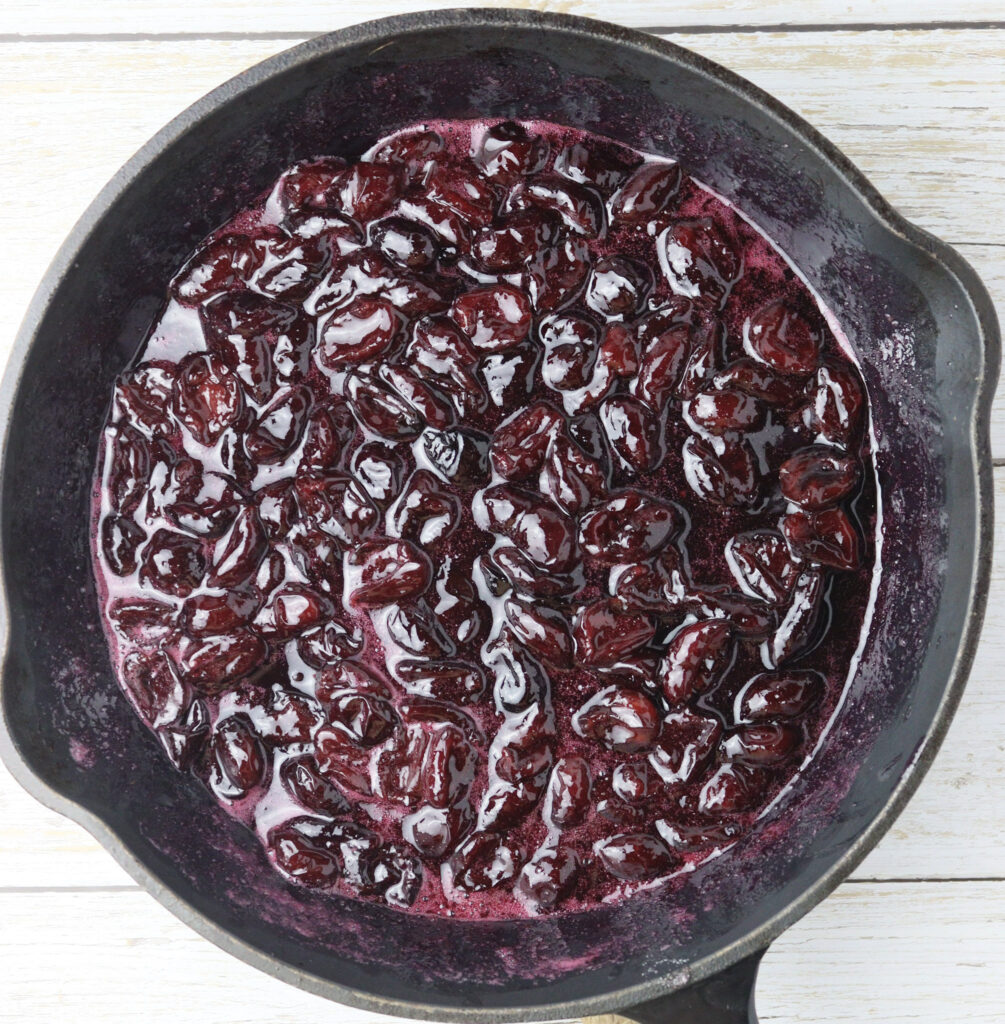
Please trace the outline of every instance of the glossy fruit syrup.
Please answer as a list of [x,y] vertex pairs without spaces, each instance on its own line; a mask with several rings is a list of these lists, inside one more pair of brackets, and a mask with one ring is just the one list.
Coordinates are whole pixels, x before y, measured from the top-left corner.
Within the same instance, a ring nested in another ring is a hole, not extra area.
[[168,301],[136,360],[116,384],[96,481],[95,567],[114,667],[124,691],[176,765],[199,776],[228,811],[256,831],[276,868],[291,882],[445,916],[500,917],[573,910],[659,884],[739,840],[810,755],[839,700],[861,635],[874,567],[876,497],[863,380],[804,282],[763,234],[674,163],[552,124],[450,122],[411,128],[380,141],[356,164],[325,156],[287,169],[269,193],[206,239],[172,280]]

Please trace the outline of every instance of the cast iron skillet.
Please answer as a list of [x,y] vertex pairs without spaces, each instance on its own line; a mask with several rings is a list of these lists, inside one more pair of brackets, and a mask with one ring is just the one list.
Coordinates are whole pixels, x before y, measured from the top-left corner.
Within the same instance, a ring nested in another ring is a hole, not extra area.
[[[970,267],[954,251],[899,218],[840,153],[779,103],[720,67],[660,40],[595,21],[526,12],[471,10],[409,15],[371,23],[313,40],[256,66],[197,103],[156,136],[105,188],[60,250],[28,312],[3,384],[6,430],[0,496],[4,585],[3,756],[18,779],[40,800],[83,824],[163,904],[208,938],[255,966],[305,989],[367,1009],[420,1018],[491,1021],[552,1019],[619,1011],[637,1020],[748,1021],[757,962],[771,940],[836,887],[886,831],[930,764],[961,693],[974,651],[987,593],[991,548],[990,403],[998,373],[1000,340],[990,300]],[[752,836],[671,891],[576,915],[514,922],[467,922],[420,918],[287,886],[269,866],[256,839],[222,812],[195,781],[174,771],[116,688],[100,628],[88,549],[90,480],[111,382],[133,355],[183,254],[296,159],[319,153],[359,154],[377,136],[414,120],[474,116],[542,118],[598,131],[647,150],[677,156],[692,173],[751,215],[789,253],[840,320],[862,363],[872,397],[885,537],[875,611],[848,694],[820,754]]]

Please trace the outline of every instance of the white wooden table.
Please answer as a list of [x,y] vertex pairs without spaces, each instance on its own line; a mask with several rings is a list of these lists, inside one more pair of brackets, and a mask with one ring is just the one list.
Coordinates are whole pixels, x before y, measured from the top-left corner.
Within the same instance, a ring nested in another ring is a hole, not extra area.
[[[836,142],[907,216],[951,243],[980,271],[1005,320],[1005,10],[1002,0],[588,0],[524,1],[514,4],[599,16],[656,32],[726,65],[778,96]],[[917,795],[886,838],[838,891],[775,943],[764,961],[758,988],[758,1008],[764,1022],[1003,1022],[1005,1014],[1005,566],[998,557],[983,640],[969,687],[942,751]],[[0,360],[4,359],[29,297],[60,241],[104,181],[160,126],[206,91],[257,61],[312,35],[373,17],[459,2],[380,0],[83,0],[4,0],[0,6],[0,181]],[[146,1024],[284,1024],[314,1019],[339,1024],[380,1018],[302,994],[232,959],[189,930],[140,889],[82,829],[36,804],[0,768],[0,1020],[28,1024],[143,1020]],[[999,550],[1005,548],[1005,389],[996,405],[994,430]]]

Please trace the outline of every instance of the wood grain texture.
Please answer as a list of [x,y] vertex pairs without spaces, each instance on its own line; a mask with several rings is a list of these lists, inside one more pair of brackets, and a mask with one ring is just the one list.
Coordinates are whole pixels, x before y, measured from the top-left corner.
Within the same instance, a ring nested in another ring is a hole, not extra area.
[[[153,1024],[299,1024],[317,1019],[343,1024],[391,1024],[393,1019],[335,1005],[276,981],[216,949],[179,922],[144,892],[122,893],[1,893],[0,912],[5,926],[0,932],[0,1023],[21,1024],[26,1020],[119,1024],[123,1019]],[[870,1020],[894,1024],[994,1024],[1001,1021],[1001,978],[1005,963],[1005,882],[921,884],[847,884],[784,934],[767,953],[757,986],[757,1006],[762,1024],[822,1024]],[[919,935],[938,937],[938,941],[921,945]]]
[[[775,93],[838,144],[907,217],[957,246],[983,276],[1002,316],[1005,312],[1005,164],[1005,31],[967,31],[768,33],[756,35],[674,37]],[[0,251],[0,344],[11,338],[36,284],[66,232],[107,179],[155,131],[199,96],[239,71],[289,45],[290,40],[203,40],[199,41],[18,43],[4,45],[0,84],[8,144],[0,153],[0,169],[12,200],[0,208],[0,233],[18,242]],[[1005,390],[994,407],[995,454],[1005,458]]]
[[336,5],[324,0],[304,0],[295,4],[263,4],[250,0],[218,0],[210,4],[194,0],[103,0],[94,4],[74,4],[59,0],[7,0],[0,15],[0,33],[50,35],[116,33],[238,33],[299,32],[313,34],[380,17],[417,10],[436,10],[462,6],[526,8],[610,19],[629,27],[691,26],[700,28],[742,26],[869,24],[882,25],[927,22],[977,22],[1002,20],[1002,6],[994,0],[875,0],[731,0],[689,0],[687,4],[655,0],[623,0],[616,4],[594,0],[484,0],[466,5],[458,0],[423,0],[418,4],[395,0],[341,0]]

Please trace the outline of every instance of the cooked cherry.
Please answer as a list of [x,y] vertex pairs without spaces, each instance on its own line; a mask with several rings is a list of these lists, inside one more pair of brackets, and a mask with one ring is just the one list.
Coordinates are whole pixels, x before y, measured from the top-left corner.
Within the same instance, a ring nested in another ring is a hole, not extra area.
[[334,409],[314,409],[304,430],[304,438],[300,458],[300,466],[306,470],[324,471],[335,467],[338,462],[345,439],[339,421],[343,416],[347,416],[354,429],[351,413],[346,405],[340,405]]
[[312,887],[328,886],[334,883],[338,875],[338,865],[336,853],[329,849],[320,834],[312,835],[297,827],[297,821],[273,828],[268,837],[269,848],[277,867],[281,873],[295,882]]
[[334,606],[326,596],[302,584],[288,583],[273,592],[267,599],[255,619],[255,626],[261,635],[271,640],[285,640],[305,631],[316,627],[334,613]]
[[755,504],[760,496],[761,478],[756,457],[746,440],[708,439],[692,435],[685,443],[682,452],[687,481],[698,496],[713,504],[730,507],[741,507]]
[[779,666],[803,654],[813,643],[817,633],[817,626],[823,609],[827,580],[823,571],[818,569],[802,572],[795,581],[788,606],[775,634],[765,645],[766,663],[773,667]]
[[724,389],[701,391],[687,403],[685,413],[690,423],[697,428],[716,434],[735,432],[754,432],[764,424],[765,410],[755,399],[737,390]]
[[570,439],[563,436],[556,436],[550,444],[539,480],[541,491],[570,516],[583,511],[588,505],[604,496],[607,486],[606,474],[600,463],[584,452],[580,446]]
[[549,692],[549,680],[543,668],[524,648],[506,643],[501,643],[488,650],[486,658],[494,674],[494,697],[497,710],[501,712],[514,712],[523,710],[530,705],[543,700]]
[[[374,527],[379,517],[377,510],[362,487],[352,477],[343,473],[330,472],[326,473],[301,473],[296,478],[294,488],[303,520],[310,523],[334,537],[343,544],[352,545],[362,540]],[[296,527],[287,534],[291,537],[296,531]]]
[[812,446],[798,452],[783,463],[779,470],[779,482],[782,494],[786,499],[807,509],[818,510],[837,503],[851,491],[858,482],[859,470],[858,463],[853,459],[825,446]]
[[260,413],[252,430],[245,439],[245,446],[248,453],[256,462],[276,462],[288,455],[297,445],[302,437],[313,400],[309,389],[302,386],[281,391]]
[[783,537],[773,530],[760,530],[737,534],[727,542],[725,552],[726,560],[735,579],[745,593],[776,603],[783,602],[787,597],[799,573]]
[[611,790],[620,799],[630,804],[640,804],[649,794],[650,790],[648,769],[645,763],[623,763],[614,770],[611,777]]
[[[477,702],[486,689],[486,679],[483,671],[478,665],[458,659],[446,658],[442,660],[408,659],[398,662],[395,667],[396,675],[410,692],[421,694],[455,705],[462,705]],[[442,651],[434,652],[432,656],[452,653],[453,644],[448,639]]]
[[186,709],[186,692],[170,661],[162,651],[133,651],[122,662],[122,677],[128,692],[146,722],[155,727],[175,722]]
[[425,858],[440,858],[451,851],[470,827],[471,813],[466,806],[443,808],[424,806],[403,818],[401,829],[403,838],[407,841]]
[[682,178],[681,167],[676,163],[653,163],[642,163],[624,183],[611,202],[611,218],[617,223],[638,223],[648,221],[663,210],[680,189]]
[[319,700],[328,702],[344,692],[371,694],[388,699],[391,695],[389,684],[374,671],[343,654],[337,658],[329,659],[329,664],[323,665],[316,684],[316,694]]
[[209,634],[227,632],[233,629],[249,625],[258,607],[258,600],[249,594],[234,590],[218,594],[201,593],[190,596],[182,607],[180,621],[187,632],[194,636],[201,636]]
[[139,577],[143,583],[163,593],[178,597],[185,597],[201,582],[205,569],[205,561],[200,540],[164,529],[157,531],[151,538],[144,551]]
[[449,400],[434,387],[425,381],[409,367],[386,364],[380,367],[379,376],[397,397],[401,398],[421,419],[426,426],[436,430],[444,430],[454,423],[454,412]]
[[[451,656],[455,650],[453,643],[442,628],[428,605],[423,602],[417,602],[409,605],[397,605],[392,608],[385,620],[385,628],[391,640],[404,651],[423,658],[434,658]],[[419,662],[419,666],[425,666],[426,662]]]
[[219,293],[240,287],[254,269],[254,259],[250,240],[240,235],[224,235],[210,241],[195,253],[173,280],[171,286],[174,294],[184,305],[195,305]]
[[717,846],[728,846],[735,842],[742,834],[742,828],[738,823],[729,822],[691,826],[663,819],[656,821],[656,828],[662,838],[671,849],[687,852],[702,850]]
[[422,431],[422,416],[389,386],[368,373],[355,373],[347,379],[347,389],[353,414],[363,427],[389,440],[395,441],[416,436]]
[[616,878],[629,881],[643,881],[671,872],[679,862],[661,841],[655,837],[644,833],[632,833],[613,837],[596,844],[596,851],[603,866]]
[[716,389],[730,389],[742,392],[770,406],[787,406],[795,401],[799,393],[799,381],[779,374],[763,364],[751,358],[742,358],[733,362],[714,378],[713,383]]
[[699,808],[704,814],[719,815],[740,813],[750,810],[763,800],[770,779],[762,769],[736,764],[721,765],[702,787],[699,797]]
[[388,531],[391,535],[410,539],[424,547],[450,535],[459,523],[461,511],[460,502],[456,495],[444,489],[439,479],[428,470],[418,469],[409,478],[398,497],[388,510],[386,520]]
[[657,239],[657,251],[663,273],[674,292],[686,298],[705,301],[718,308],[722,305],[742,270],[742,260],[715,222],[707,218],[702,220],[682,221],[664,230]]
[[639,692],[612,686],[599,692],[582,706],[573,717],[573,728],[583,738],[595,740],[608,749],[626,753],[635,753],[649,748],[660,732],[660,717],[651,699]]
[[106,562],[113,573],[119,577],[129,576],[135,571],[137,562],[137,550],[146,538],[144,530],[132,520],[126,517],[108,516],[103,521],[101,527],[101,549]]
[[419,225],[400,218],[390,218],[379,223],[372,232],[372,240],[386,257],[393,262],[413,270],[426,270],[436,261],[438,245],[429,231]]
[[457,849],[449,862],[453,885],[466,892],[478,892],[497,887],[512,880],[520,865],[520,853],[501,836],[481,830],[465,839]]
[[690,353],[689,330],[681,326],[664,331],[651,341],[644,349],[637,376],[633,384],[633,394],[657,413],[662,412],[668,400],[676,393],[684,367]]
[[321,772],[335,780],[343,788],[363,796],[372,796],[370,769],[370,750],[359,745],[346,729],[339,726],[328,726],[319,730],[314,737],[316,756]]
[[663,453],[661,421],[647,406],[632,397],[618,397],[607,398],[600,406],[599,415],[612,450],[617,453],[624,465],[636,473],[642,474],[654,469],[662,459]]
[[568,847],[544,847],[536,852],[521,870],[514,891],[525,900],[533,912],[543,912],[551,909],[569,894],[576,882],[580,861],[574,850]]
[[244,629],[235,629],[225,633],[198,638],[183,637],[178,644],[178,667],[182,677],[202,692],[211,695],[219,694],[231,684],[264,665],[267,652],[266,644],[251,631]]
[[319,324],[317,357],[322,366],[331,369],[369,361],[387,351],[396,337],[400,324],[395,308],[385,300],[358,297],[345,309],[337,310]]
[[266,767],[264,749],[250,724],[238,717],[232,717],[218,724],[214,732],[212,744],[214,753],[221,770],[236,790],[243,795],[260,782],[264,776]]
[[661,733],[649,755],[649,763],[663,782],[668,785],[686,784],[697,778],[716,751],[723,729],[717,720],[685,709],[672,712],[664,719]]
[[819,363],[821,342],[819,334],[800,314],[777,301],[764,307],[744,324],[744,345],[751,354],[781,374],[804,376],[813,372]]
[[398,196],[401,186],[401,178],[397,169],[389,166],[361,161],[339,173],[333,184],[340,210],[360,223],[372,221],[386,213]]
[[517,184],[509,195],[509,203],[513,209],[533,208],[557,215],[568,227],[579,234],[594,238],[600,231],[604,222],[602,205],[599,196],[590,189],[557,178],[537,177]]
[[680,530],[682,523],[680,514],[675,507],[633,490],[626,490],[582,518],[580,522],[581,543],[588,554],[603,564],[637,561],[656,552]]
[[794,556],[800,560],[813,562],[841,570],[852,570],[858,568],[860,561],[860,545],[858,533],[847,514],[840,507],[813,512],[792,512],[782,519],[782,531]]
[[225,429],[235,421],[243,408],[243,398],[240,385],[236,377],[222,361],[210,354],[191,356],[183,363],[175,383],[174,398],[174,410],[180,421],[199,443],[208,446],[215,444]]
[[737,723],[756,723],[782,718],[798,717],[818,703],[824,691],[825,681],[821,674],[812,670],[790,670],[772,673],[761,673],[751,678],[738,694],[735,703]]
[[798,752],[802,737],[801,731],[795,726],[786,723],[751,724],[740,728],[722,741],[721,747],[723,756],[729,760],[753,764],[775,764],[793,756]]
[[333,185],[345,167],[345,161],[336,157],[323,157],[318,159],[304,161],[295,165],[282,175],[276,185],[275,190],[285,212],[295,214],[303,210],[312,211],[328,209],[333,200]]
[[534,257],[549,235],[546,224],[537,214],[527,215],[518,214],[509,218],[499,226],[484,227],[474,235],[471,245],[472,256],[480,268],[492,274],[520,269]]
[[622,257],[603,257],[594,264],[587,287],[586,301],[589,306],[602,316],[611,318],[631,316],[640,309],[653,284],[648,269],[633,261]]
[[865,395],[860,378],[852,366],[828,359],[822,366],[811,383],[811,395],[807,417],[810,428],[818,433],[827,441],[833,444],[847,445],[855,439],[862,423]]
[[352,470],[354,476],[375,504],[383,508],[400,493],[405,469],[403,461],[394,448],[382,442],[367,442],[358,447],[353,455]]
[[475,510],[476,522],[483,528],[504,534],[536,563],[545,568],[562,572],[569,568],[576,554],[576,541],[571,520],[547,501],[541,499],[526,491],[503,485],[498,485],[482,491],[481,508]]
[[489,458],[490,440],[487,434],[477,430],[454,428],[447,430],[425,430],[422,435],[423,451],[431,466],[445,481],[460,487],[476,487],[486,484],[491,474]]
[[389,905],[402,909],[410,907],[417,897],[422,884],[423,870],[420,861],[414,856],[395,846],[384,846],[374,850],[367,850],[360,860],[360,870],[363,882],[362,891],[380,895]]
[[398,719],[391,704],[380,697],[348,691],[341,694],[335,694],[327,702],[328,715],[331,722],[342,729],[355,744],[362,747],[371,747],[387,738]]
[[547,791],[545,813],[547,820],[556,827],[564,829],[578,824],[588,812],[591,787],[591,774],[587,762],[579,757],[566,757],[558,761],[553,767]]
[[646,616],[639,614],[620,614],[611,601],[597,601],[586,607],[579,616],[574,634],[577,658],[583,663],[594,666],[614,663],[631,654],[651,640],[655,632],[653,624]]
[[630,152],[605,141],[594,139],[588,144],[573,141],[556,154],[554,165],[556,172],[574,181],[594,186],[606,192],[616,188],[625,178],[634,164],[638,163],[638,158]]
[[466,292],[455,301],[450,313],[477,351],[496,352],[512,348],[526,337],[531,321],[531,311],[527,300],[523,293],[508,285],[495,285]]
[[375,150],[372,157],[373,162],[395,164],[403,167],[412,175],[426,168],[434,157],[444,149],[444,138],[438,133],[429,129],[420,129],[405,131],[390,138]]
[[375,541],[357,552],[360,566],[359,582],[350,594],[350,602],[357,607],[366,608],[380,607],[416,597],[427,589],[432,579],[432,571],[428,558],[410,542],[403,540],[385,542]]
[[506,619],[516,640],[524,645],[534,654],[547,664],[557,667],[566,667],[570,664],[573,643],[568,622],[562,613],[546,607],[508,598],[504,604]]
[[721,618],[696,622],[682,627],[675,632],[670,640],[661,668],[660,684],[668,701],[672,703],[684,703],[710,689],[728,669],[735,656],[732,623]]
[[542,167],[548,156],[549,148],[547,141],[540,136],[531,134],[521,125],[512,121],[498,123],[486,130],[474,155],[476,163],[488,177],[506,180],[533,173]]
[[340,817],[348,815],[351,810],[350,804],[342,793],[329,781],[322,776],[313,757],[306,755],[284,762],[280,773],[285,785],[295,800],[302,806],[311,811],[332,817]]
[[342,624],[333,620],[311,630],[306,631],[297,639],[297,651],[306,664],[317,669],[323,669],[335,663],[359,653],[362,646],[362,639],[358,631],[352,631]]

